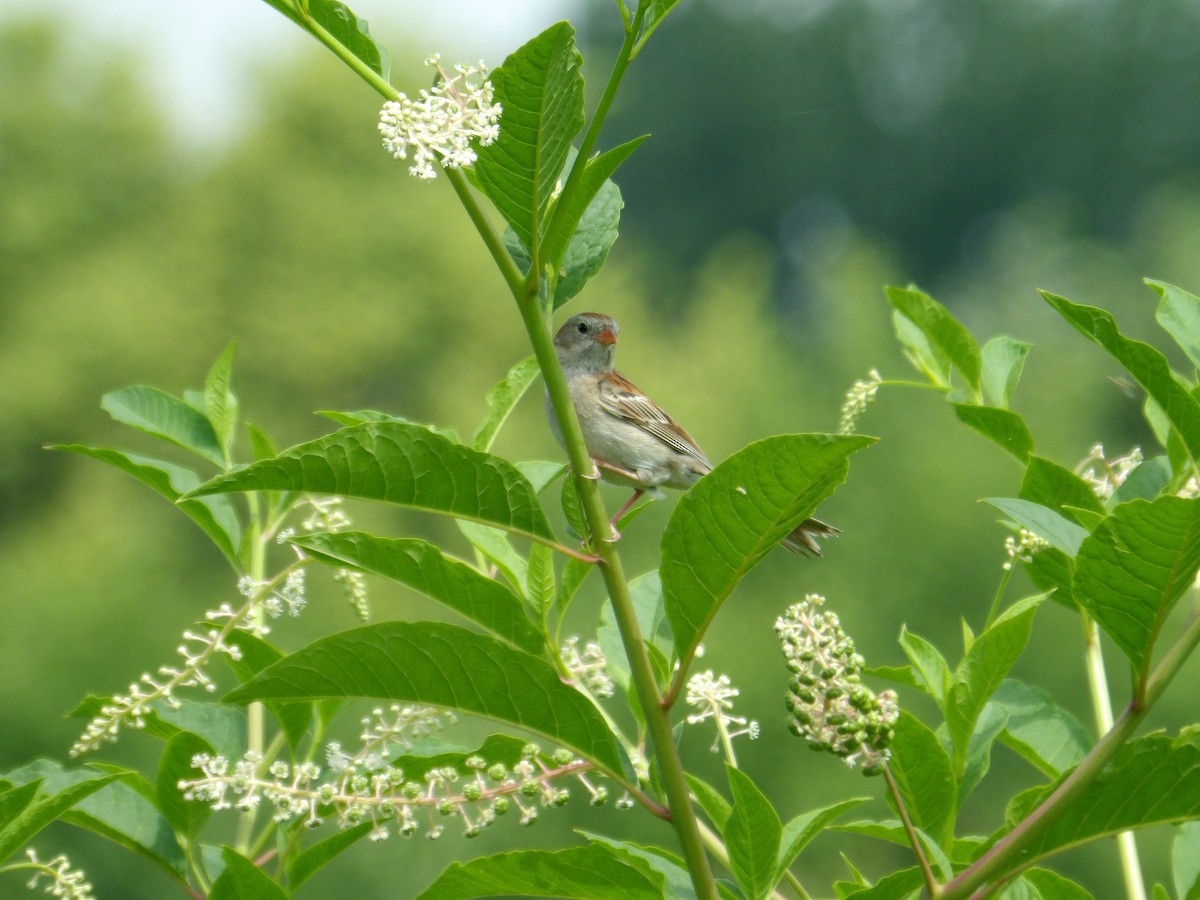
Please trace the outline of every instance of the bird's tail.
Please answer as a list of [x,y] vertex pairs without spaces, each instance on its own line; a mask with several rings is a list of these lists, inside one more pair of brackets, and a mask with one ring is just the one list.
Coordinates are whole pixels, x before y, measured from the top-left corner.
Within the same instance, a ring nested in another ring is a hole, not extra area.
[[782,545],[801,556],[821,556],[821,549],[816,538],[827,538],[841,534],[840,529],[834,526],[815,518],[809,518],[804,521],[782,541]]

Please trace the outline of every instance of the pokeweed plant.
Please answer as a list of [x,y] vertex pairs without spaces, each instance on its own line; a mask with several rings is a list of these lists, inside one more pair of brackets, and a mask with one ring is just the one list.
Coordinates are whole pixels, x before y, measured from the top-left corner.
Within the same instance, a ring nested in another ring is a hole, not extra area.
[[[840,897],[1085,897],[1086,890],[1039,864],[1059,851],[1094,839],[1200,816],[1200,746],[1194,733],[1134,735],[1200,639],[1200,623],[1169,618],[1200,567],[1200,506],[1195,498],[1200,419],[1195,383],[1172,371],[1159,351],[1121,336],[1109,314],[1047,294],[1051,306],[1120,361],[1147,393],[1146,413],[1164,453],[1111,460],[1095,450],[1076,471],[1037,456],[1026,424],[1008,405],[1030,345],[1002,336],[982,346],[944,307],[916,289],[888,290],[899,340],[924,381],[890,382],[874,371],[848,393],[839,434],[776,435],[739,450],[683,495],[663,532],[659,569],[628,579],[551,340],[551,318],[601,267],[617,235],[622,199],[612,177],[643,139],[598,152],[603,123],[626,69],[675,6],[670,0],[617,1],[625,37],[592,117],[584,117],[582,64],[569,23],[555,24],[510,55],[496,71],[429,60],[435,83],[410,98],[389,84],[386,52],[348,8],[331,0],[267,0],[337,55],[385,100],[378,125],[386,148],[423,181],[446,177],[508,286],[533,351],[488,394],[486,415],[471,439],[376,411],[328,412],[340,429],[281,452],[261,429],[245,424],[253,459],[240,463],[233,449],[241,427],[228,348],[197,391],[178,396],[142,385],[106,394],[102,405],[119,422],[189,453],[216,475],[141,454],[77,444],[58,447],[117,466],[172,502],[215,542],[232,567],[230,599],[184,630],[177,659],[113,695],[87,698],[75,713],[89,720],[70,755],[92,754],[132,727],[164,743],[157,772],[40,760],[5,775],[0,794],[0,861],[10,858],[56,818],[95,831],[163,869],[191,896],[285,898],[358,840],[460,831],[469,838],[506,817],[527,824],[575,794],[661,818],[675,831],[673,847],[647,847],[590,832],[564,849],[514,851],[453,864],[419,895],[428,898],[517,895],[575,897],[812,896],[795,859],[820,832],[833,827],[911,846],[916,864],[869,880],[856,868],[832,889]],[[1017,497],[991,500],[1013,526],[999,586],[979,634],[966,627],[963,658],[953,667],[932,643],[902,629],[906,666],[868,668],[824,598],[811,593],[780,614],[781,682],[793,733],[880,780],[897,818],[834,825],[861,797],[784,819],[736,761],[735,739],[759,736],[760,724],[732,712],[737,691],[726,676],[693,669],[705,632],[742,578],[847,478],[849,457],[874,439],[850,433],[882,387],[904,383],[944,391],[959,419],[1015,456],[1025,470]],[[329,565],[358,615],[369,618],[368,578],[396,581],[449,608],[469,625],[394,620],[334,633],[286,655],[271,634],[306,605],[305,571]],[[1047,597],[1083,618],[1098,740],[1040,688],[1009,678]],[[507,416],[540,373],[563,435],[569,462],[510,462],[489,451]],[[428,541],[353,531],[339,498],[373,500],[454,518],[476,558],[461,561]],[[992,836],[960,835],[957,812],[988,770],[996,741],[1031,762],[1037,783],[1015,797]],[[686,772],[676,730],[710,724],[727,764],[727,790]],[[1162,324],[1200,366],[1200,300],[1157,282]],[[595,568],[610,601],[594,640],[560,633],[572,599]],[[32,849],[0,870],[32,873],[60,896],[92,896],[84,875],[59,856],[44,863]],[[1131,701],[1114,721],[1099,657],[1098,629],[1130,660]],[[1180,827],[1176,890],[1194,896],[1198,831]],[[462,716],[482,717],[507,729],[465,749],[443,734]],[[377,701],[352,747],[327,738],[354,699]],[[933,728],[901,708],[897,689],[931,696],[943,720]],[[1042,593],[1003,605],[1015,566],[1025,566]],[[1125,837],[1120,849],[1130,897],[1141,889],[1134,844]],[[557,489],[571,535],[558,535],[543,504]],[[228,665],[238,685],[218,699],[214,660]],[[233,838],[212,838],[221,810],[236,813]],[[897,685],[876,693],[861,682],[867,673]],[[497,232],[487,202],[508,226]]]

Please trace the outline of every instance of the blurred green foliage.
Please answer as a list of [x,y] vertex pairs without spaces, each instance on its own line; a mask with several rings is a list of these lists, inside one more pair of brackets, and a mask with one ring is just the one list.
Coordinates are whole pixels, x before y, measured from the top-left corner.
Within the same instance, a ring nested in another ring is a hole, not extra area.
[[[983,339],[1003,331],[1035,344],[1013,406],[1028,419],[1041,453],[1071,465],[1099,440],[1116,453],[1150,441],[1135,399],[1107,380],[1116,368],[1043,306],[1034,286],[1112,309],[1131,335],[1152,335],[1154,295],[1138,283],[1142,274],[1200,288],[1200,195],[1195,190],[1194,44],[1180,41],[1193,6],[1116,1],[1103,4],[915,4],[914,25],[877,4],[847,3],[794,28],[757,13],[733,18],[702,2],[683,10],[634,68],[611,143],[646,129],[657,133],[622,171],[626,237],[572,309],[599,308],[622,322],[619,367],[682,422],[715,460],[771,432],[835,430],[843,391],[870,368],[905,378],[881,286],[918,277]],[[483,393],[529,350],[502,285],[445,184],[418,184],[377,147],[374,97],[317,50],[283,69],[261,69],[265,92],[252,124],[226,148],[200,159],[181,150],[131,58],[117,50],[75,55],[57,22],[11,24],[0,35],[0,408],[6,436],[0,447],[0,684],[5,685],[0,767],[64,753],[83,723],[61,718],[86,692],[111,692],[170,659],[180,631],[233,592],[224,563],[188,521],[116,471],[40,448],[48,442],[127,440],[97,407],[100,393],[132,383],[193,388],[230,338],[238,341],[234,383],[246,415],[286,446],[330,429],[310,410],[378,408],[470,432],[484,412]],[[821,512],[845,532],[815,564],[776,553],[724,609],[701,664],[728,673],[742,692],[738,712],[760,719],[771,738],[738,751],[743,764],[786,816],[863,790],[858,777],[782,735],[784,673],[770,623],[806,592],[825,593],[871,664],[900,662],[895,640],[902,622],[955,656],[962,617],[981,625],[1001,568],[1004,531],[978,497],[1014,494],[1020,470],[998,450],[957,423],[940,397],[885,389],[859,427],[884,439],[855,461],[849,482]],[[601,832],[657,834],[652,823],[577,808],[540,831],[493,830],[478,841],[356,848],[309,888],[368,896],[408,895],[450,860],[521,842],[553,846],[567,821]],[[1017,672],[1089,721],[1079,634],[1065,612],[1047,606]],[[106,896],[158,897],[162,889],[137,861],[62,829],[53,836]],[[1037,776],[1001,749],[990,776],[967,803],[981,834],[999,823],[1002,799]],[[559,458],[533,390],[495,448],[512,459]],[[907,852],[850,837],[821,839],[806,863],[814,885],[845,875],[835,850],[896,868]],[[290,647],[354,621],[333,589],[279,638]],[[1066,857],[1061,870],[1103,894],[1118,876],[1114,853],[1098,846]],[[361,507],[358,521],[384,534],[429,533],[467,552],[451,526]],[[632,574],[653,566],[665,504],[631,525],[623,548]],[[376,617],[427,616],[412,596],[378,592]],[[701,734],[684,740],[703,777],[720,780],[720,764]],[[1177,727],[1193,705],[1183,690],[1171,693],[1152,724]],[[393,46],[396,84],[420,84],[419,55]],[[1165,879],[1165,841],[1142,838],[1149,878]],[[150,760],[157,747],[126,734],[111,758]],[[594,26],[588,83],[602,78],[604,30]],[[600,599],[577,607],[579,629],[592,628]],[[1110,648],[1114,689],[1120,703],[1128,679]]]

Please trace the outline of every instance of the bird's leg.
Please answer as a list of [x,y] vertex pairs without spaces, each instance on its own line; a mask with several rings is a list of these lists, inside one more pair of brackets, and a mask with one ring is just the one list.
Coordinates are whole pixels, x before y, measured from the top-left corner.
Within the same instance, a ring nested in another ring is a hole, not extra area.
[[614,535],[619,536],[616,530],[615,525],[630,508],[646,493],[640,489],[636,489],[629,499],[611,519],[610,524],[613,528]]
[[592,461],[597,468],[597,478],[599,474],[599,469],[603,469],[613,474],[629,480],[636,483],[641,480],[637,472],[605,461],[593,458]]

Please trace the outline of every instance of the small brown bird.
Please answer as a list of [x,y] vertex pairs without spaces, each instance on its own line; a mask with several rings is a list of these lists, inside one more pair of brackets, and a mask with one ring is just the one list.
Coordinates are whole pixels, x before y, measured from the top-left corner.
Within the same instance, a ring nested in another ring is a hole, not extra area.
[[[614,369],[614,353],[620,326],[610,317],[596,313],[582,313],[569,318],[553,339],[589,454],[604,480],[634,489],[633,495],[611,520],[613,524],[644,494],[660,500],[662,486],[686,490],[714,467],[688,433],[632,383]],[[785,546],[802,555],[822,553],[816,538],[837,535],[840,530],[815,518],[807,519],[782,541]],[[560,443],[564,441],[547,393],[546,406],[551,428]]]

